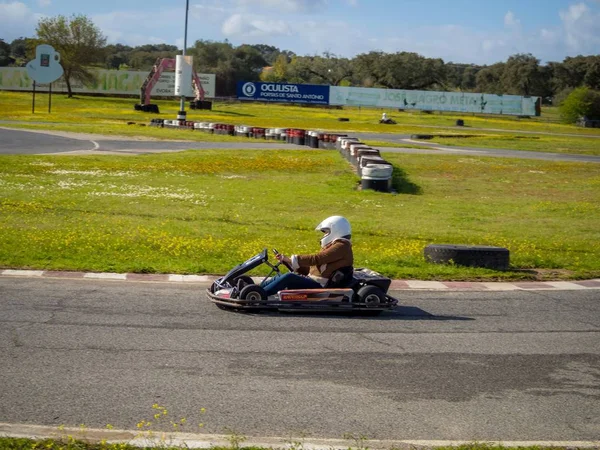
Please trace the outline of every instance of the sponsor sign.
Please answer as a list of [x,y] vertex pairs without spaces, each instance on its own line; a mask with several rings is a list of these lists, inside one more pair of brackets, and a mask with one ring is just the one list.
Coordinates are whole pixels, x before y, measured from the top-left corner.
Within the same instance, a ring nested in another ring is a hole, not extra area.
[[238,82],[237,89],[237,95],[239,100],[248,100],[268,102],[276,102],[299,103],[320,104],[329,105],[329,94],[330,90],[329,86],[317,85],[295,84],[252,82]]
[[26,70],[29,77],[37,83],[51,83],[60,78],[63,74],[63,68],[60,64],[60,55],[52,46],[45,44],[41,44],[36,47],[36,58],[33,60],[28,62],[26,66]]
[[285,293],[280,293],[280,300],[283,301],[307,301],[309,295],[305,294],[295,294],[289,293],[291,294]]
[[[72,90],[76,93],[117,94],[126,94],[139,96],[141,86],[148,74],[146,71],[92,69],[96,76],[96,81],[85,85],[79,82],[72,81]],[[31,91],[34,84],[25,67],[2,67],[0,71],[0,90]],[[163,72],[152,91],[152,95],[159,96],[174,96],[175,90],[175,72]],[[215,98],[216,78],[214,74],[199,74],[198,75],[204,89],[206,98]],[[52,85],[53,92],[67,92],[66,85],[62,77]],[[35,89],[44,90],[44,86],[37,85]]]
[[330,105],[366,106],[413,110],[448,111],[471,113],[517,115],[526,115],[535,116],[540,114],[536,106],[540,97],[527,97],[512,95],[500,95],[473,93],[426,91],[331,86]]

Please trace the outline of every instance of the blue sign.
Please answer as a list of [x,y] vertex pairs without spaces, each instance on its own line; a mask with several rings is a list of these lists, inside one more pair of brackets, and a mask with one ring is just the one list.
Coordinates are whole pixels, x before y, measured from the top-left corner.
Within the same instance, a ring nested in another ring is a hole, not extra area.
[[238,82],[237,87],[237,95],[239,100],[250,100],[268,102],[288,102],[292,103],[329,104],[329,97],[330,87],[321,85],[292,84],[280,83],[248,82]]

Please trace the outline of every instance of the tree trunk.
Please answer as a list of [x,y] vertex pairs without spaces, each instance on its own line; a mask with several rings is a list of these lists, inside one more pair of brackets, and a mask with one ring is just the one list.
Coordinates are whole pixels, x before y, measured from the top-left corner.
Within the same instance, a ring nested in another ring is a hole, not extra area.
[[70,79],[71,73],[70,71],[65,71],[64,73],[64,77],[67,88],[68,94],[68,98],[72,98],[73,96],[72,92]]

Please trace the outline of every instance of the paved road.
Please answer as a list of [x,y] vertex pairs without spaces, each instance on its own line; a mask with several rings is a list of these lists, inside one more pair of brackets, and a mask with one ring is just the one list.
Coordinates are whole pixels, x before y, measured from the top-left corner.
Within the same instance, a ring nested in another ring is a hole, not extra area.
[[[307,149],[296,145],[261,141],[235,142],[164,141],[137,139],[112,139],[108,136],[80,135],[74,133],[29,131],[0,128],[0,154],[48,154],[69,152],[79,154],[129,154],[134,155],[160,152],[181,151],[191,149],[256,149],[273,148],[289,150]],[[414,144],[430,147],[430,149],[414,149],[398,147],[381,148],[382,152],[393,152],[427,154],[445,154],[519,158],[558,161],[591,162],[600,163],[600,156],[563,154],[506,150],[441,146],[430,141],[409,142],[410,135],[379,134],[372,133],[356,133],[355,136],[365,139],[381,140],[395,142],[399,145]]]
[[[200,285],[17,278],[1,278],[0,291],[0,422],[103,427],[107,424],[131,430],[139,420],[152,418],[154,402],[167,407],[170,419],[186,418],[193,432],[195,422],[205,422],[205,433],[222,433],[227,426],[245,435],[330,437],[339,438],[349,431],[380,439],[537,440],[595,440],[600,434],[600,291],[560,292],[397,292],[403,306],[378,318],[276,314],[237,314],[219,310],[207,300]],[[202,416],[197,412],[202,406],[208,411]]]

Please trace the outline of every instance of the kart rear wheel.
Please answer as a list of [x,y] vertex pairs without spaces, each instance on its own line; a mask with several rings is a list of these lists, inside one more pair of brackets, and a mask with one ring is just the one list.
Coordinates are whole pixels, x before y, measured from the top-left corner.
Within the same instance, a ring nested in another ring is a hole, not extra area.
[[241,275],[233,280],[233,285],[236,286],[237,286],[239,280],[241,280],[243,281],[245,285],[250,285],[255,284],[253,279],[249,276],[245,275]]
[[386,298],[384,293],[379,287],[368,285],[360,288],[357,294],[358,300],[359,302],[363,303],[368,307],[376,307],[384,303]]
[[249,284],[241,290],[239,298],[251,302],[259,302],[267,299],[267,295],[264,289],[257,285],[253,284]]

